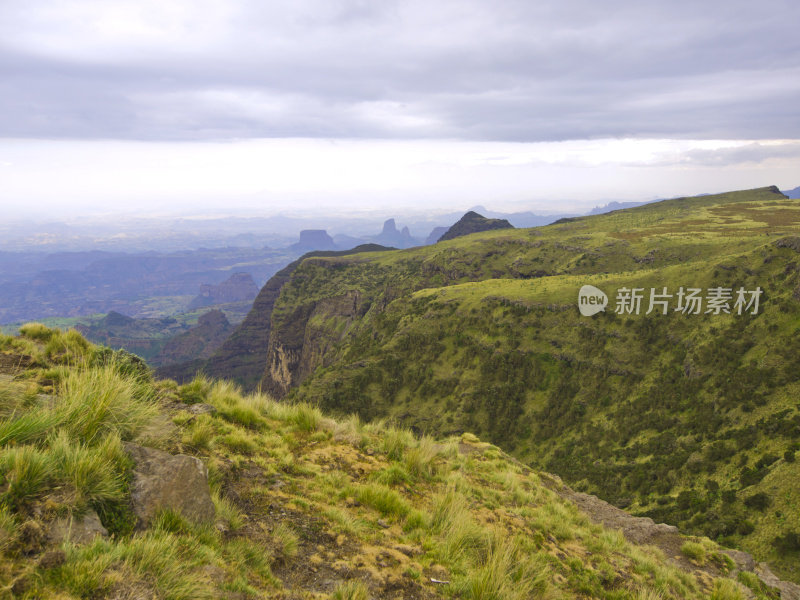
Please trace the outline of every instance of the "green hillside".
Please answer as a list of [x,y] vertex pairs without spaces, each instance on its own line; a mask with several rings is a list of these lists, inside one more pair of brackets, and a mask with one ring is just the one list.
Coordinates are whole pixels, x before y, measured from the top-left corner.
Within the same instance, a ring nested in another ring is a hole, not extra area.
[[[498,448],[467,433],[437,440],[378,423],[366,424],[356,417],[335,421],[308,404],[282,404],[262,394],[243,395],[232,383],[198,378],[185,385],[154,379],[142,361],[127,353],[89,345],[76,331],[62,332],[31,323],[21,329],[24,338],[0,337],[0,597],[26,599],[169,599],[324,598],[362,600],[369,598],[562,599],[654,600],[659,599],[771,600],[800,590],[777,579],[745,555],[727,552],[706,538],[684,538],[664,526],[618,514],[612,507],[570,491],[551,476],[530,470]],[[176,477],[175,464],[192,466]],[[188,493],[187,479],[197,484]]]
[[[671,200],[533,229],[484,232],[427,247],[353,257],[320,257],[304,260],[285,283],[271,313],[267,358],[261,388],[277,395],[312,402],[338,414],[358,413],[363,419],[390,418],[417,431],[448,435],[471,430],[531,465],[559,474],[566,482],[626,508],[748,550],[777,566],[785,576],[800,582],[800,467],[794,458],[800,442],[800,205],[773,187],[711,196]],[[704,301],[712,288],[730,289],[729,314],[686,314],[675,311],[678,289],[698,288]],[[610,297],[606,311],[589,318],[578,313],[578,291],[585,284],[595,285]],[[645,297],[639,314],[616,314],[617,292],[641,287]],[[666,315],[658,308],[646,315],[650,290],[665,291],[673,296]],[[736,305],[737,290],[749,293],[761,288],[759,310]]]

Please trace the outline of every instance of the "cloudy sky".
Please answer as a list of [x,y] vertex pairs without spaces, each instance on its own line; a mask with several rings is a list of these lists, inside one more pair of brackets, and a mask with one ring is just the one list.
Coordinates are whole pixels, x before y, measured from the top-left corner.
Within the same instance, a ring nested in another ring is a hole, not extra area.
[[598,201],[644,199],[776,184],[785,190],[800,185],[800,8],[798,0],[425,0],[0,0],[0,205],[6,213],[76,214],[94,210],[153,211],[339,209],[459,208],[481,203],[493,209],[560,210],[594,206]]

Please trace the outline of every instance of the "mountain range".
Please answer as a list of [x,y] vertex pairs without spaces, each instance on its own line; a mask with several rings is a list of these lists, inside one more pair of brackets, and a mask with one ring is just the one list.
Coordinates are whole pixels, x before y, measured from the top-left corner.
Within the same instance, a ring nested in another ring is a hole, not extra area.
[[[800,363],[800,205],[772,188],[668,200],[598,215],[565,219],[546,228],[490,230],[419,248],[309,256],[293,264],[265,285],[245,321],[202,369],[293,401],[309,401],[340,415],[355,413],[365,420],[387,418],[421,433],[453,434],[474,431],[530,465],[556,473],[580,491],[596,494],[622,508],[746,550],[774,565],[787,578],[800,581],[800,514],[795,510],[800,476],[795,455],[800,446]],[[606,297],[605,309],[588,318],[579,313],[579,290],[589,284]]]

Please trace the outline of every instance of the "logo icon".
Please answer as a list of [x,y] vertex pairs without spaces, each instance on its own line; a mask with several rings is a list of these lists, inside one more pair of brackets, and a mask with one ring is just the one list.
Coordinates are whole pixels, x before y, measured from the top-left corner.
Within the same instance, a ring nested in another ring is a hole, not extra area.
[[580,288],[578,298],[578,305],[581,315],[586,316],[592,316],[599,312],[604,311],[608,303],[608,297],[603,291],[592,285],[585,285]]

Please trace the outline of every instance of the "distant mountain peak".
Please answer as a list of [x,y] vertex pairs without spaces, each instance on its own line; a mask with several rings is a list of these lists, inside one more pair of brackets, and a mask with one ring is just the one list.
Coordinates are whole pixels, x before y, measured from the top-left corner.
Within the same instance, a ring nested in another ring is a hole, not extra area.
[[382,234],[394,234],[398,232],[396,225],[395,219],[393,218],[385,220],[382,231]]
[[439,238],[439,241],[444,241],[478,232],[492,230],[514,228],[507,219],[489,219],[474,211],[470,210],[461,217],[461,219],[448,229],[446,233]]

